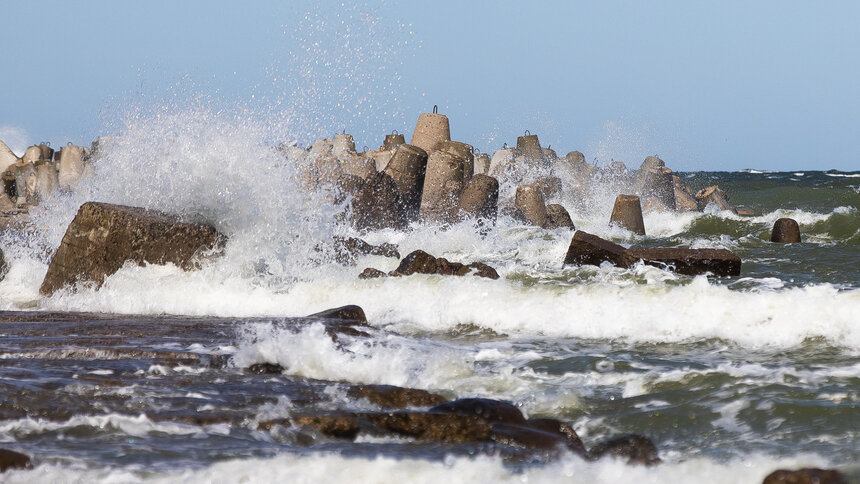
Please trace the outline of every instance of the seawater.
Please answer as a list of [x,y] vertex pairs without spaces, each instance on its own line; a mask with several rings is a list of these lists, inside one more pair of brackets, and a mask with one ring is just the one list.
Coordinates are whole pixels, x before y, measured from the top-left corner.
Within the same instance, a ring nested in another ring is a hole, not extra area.
[[[727,247],[743,259],[741,277],[720,279],[683,276],[643,264],[630,268],[561,266],[573,231],[532,228],[503,217],[483,236],[467,221],[451,227],[416,225],[404,232],[355,233],[337,217],[345,207],[327,204],[324,194],[300,189],[296,168],[307,160],[284,155],[272,147],[289,129],[251,117],[227,116],[203,107],[133,115],[103,148],[77,191],[54,196],[32,211],[28,228],[4,232],[0,243],[11,268],[0,286],[0,362],[0,445],[33,454],[37,468],[2,475],[7,482],[83,482],[318,481],[413,482],[568,481],[572,478],[597,482],[758,482],[777,467],[836,467],[855,473],[860,451],[860,172],[698,172],[681,174],[693,189],[718,184],[736,203],[755,209],[754,217],[719,211],[645,214],[646,238],[607,225],[614,192],[598,186],[585,201],[564,190],[555,201],[569,207],[576,227],[628,246]],[[610,460],[592,463],[571,455],[524,463],[470,449],[367,436],[352,443],[255,428],[258,421],[292,415],[298,407],[325,410],[375,408],[346,396],[342,384],[379,383],[427,389],[450,397],[485,397],[513,401],[528,417],[547,416],[570,421],[587,446],[622,433],[639,433],[653,438],[665,463],[649,469]],[[210,223],[230,238],[223,256],[190,273],[170,266],[124,266],[98,289],[82,286],[44,298],[37,293],[52,253],[81,203],[91,200],[147,207]],[[394,269],[398,260],[367,255],[351,267],[338,264],[322,245],[336,235],[360,236],[372,243],[395,242],[403,256],[416,248],[457,261],[490,263],[501,279],[431,276],[358,280],[362,268]],[[334,342],[322,326],[299,317],[344,304],[360,304],[375,332],[369,337]],[[787,246],[769,243],[769,229],[780,216],[799,221],[804,242]],[[283,376],[249,375],[246,367],[263,362],[283,365]],[[323,399],[303,401],[302,385],[322,385]]]

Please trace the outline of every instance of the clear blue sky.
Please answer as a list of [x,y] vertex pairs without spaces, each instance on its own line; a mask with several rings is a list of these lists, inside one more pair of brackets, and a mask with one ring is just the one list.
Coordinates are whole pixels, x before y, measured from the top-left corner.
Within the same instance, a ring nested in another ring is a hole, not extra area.
[[110,119],[149,104],[173,105],[178,97],[204,96],[219,106],[249,106],[260,112],[289,111],[297,121],[294,135],[302,141],[345,129],[356,135],[358,145],[376,146],[392,128],[410,134],[416,117],[436,104],[451,118],[452,137],[490,152],[528,129],[562,154],[578,148],[591,160],[621,159],[634,167],[648,154],[658,154],[675,170],[798,169],[860,170],[860,2],[724,1],[520,2],[385,1],[342,5],[338,2],[89,1],[85,2],[0,0],[0,138],[12,145],[50,140],[56,145],[71,141],[82,144],[111,131]]

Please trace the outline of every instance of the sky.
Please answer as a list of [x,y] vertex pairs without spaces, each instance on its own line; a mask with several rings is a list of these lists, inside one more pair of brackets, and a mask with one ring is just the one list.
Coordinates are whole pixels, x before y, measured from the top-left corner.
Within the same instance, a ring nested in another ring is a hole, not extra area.
[[358,148],[379,146],[384,135],[396,130],[409,136],[419,114],[435,106],[450,119],[453,138],[490,153],[529,130],[561,155],[576,149],[600,165],[618,159],[636,168],[646,156],[657,154],[677,171],[759,169],[782,170],[860,170],[860,2],[730,1],[459,2],[449,1],[282,2],[160,1],[0,1],[0,138],[20,155],[26,145],[40,142],[89,144],[95,137],[122,132],[122,117],[142,110],[179,109],[193,101],[269,119],[290,119],[286,136],[304,143],[345,130],[355,135]]

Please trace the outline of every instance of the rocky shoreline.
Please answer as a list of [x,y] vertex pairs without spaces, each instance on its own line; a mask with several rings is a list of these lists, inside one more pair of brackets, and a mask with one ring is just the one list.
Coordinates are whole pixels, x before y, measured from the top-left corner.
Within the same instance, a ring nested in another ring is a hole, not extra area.
[[[383,229],[406,230],[416,222],[444,227],[470,219],[476,231],[486,236],[500,214],[514,218],[523,224],[549,230],[576,230],[567,207],[553,201],[561,191],[585,199],[596,184],[612,187],[618,198],[607,222],[644,237],[647,233],[642,213],[714,210],[734,210],[726,193],[715,185],[695,193],[656,156],[648,156],[635,172],[619,161],[600,168],[586,162],[583,154],[574,150],[562,158],[528,132],[517,139],[516,148],[504,148],[491,155],[476,152],[471,145],[451,140],[449,119],[435,112],[420,115],[409,145],[403,135],[388,135],[379,150],[356,152],[353,137],[345,133],[315,143],[306,150],[290,144],[276,148],[288,160],[297,160],[297,180],[305,190],[321,193],[333,204],[346,204],[342,218],[358,233]],[[484,453],[499,453],[508,459],[529,459],[538,454],[546,461],[565,450],[590,461],[611,456],[632,464],[656,465],[661,462],[656,445],[643,435],[621,435],[586,447],[568,422],[547,418],[525,418],[518,408],[507,402],[478,398],[449,399],[428,390],[387,386],[305,381],[289,376],[315,402],[324,396],[311,394],[326,385],[342,384],[351,399],[363,399],[380,408],[375,411],[348,409],[302,412],[300,408],[292,417],[255,421],[255,429],[268,432],[297,428],[311,436],[353,441],[360,435],[396,436],[425,442],[485,444]],[[180,219],[174,214],[92,201],[82,205],[54,254],[39,292],[46,297],[87,283],[96,287],[130,260],[137,264],[173,264],[188,271],[221,254],[228,238],[209,225]],[[28,210],[57,191],[72,191],[99,161],[99,151],[110,139],[96,141],[91,149],[69,145],[55,152],[46,143],[31,147],[19,158],[0,141],[0,169],[5,184],[0,201],[3,228],[26,227]],[[655,248],[627,248],[579,230],[573,233],[565,258],[558,264],[632,266],[641,262],[691,276],[733,277],[741,274],[741,258],[725,249]],[[403,257],[397,268],[389,273],[368,267],[358,277],[367,279],[425,274],[500,279],[497,270],[482,261],[450,261],[417,249]],[[304,317],[304,324],[321,323],[336,344],[341,338],[362,338],[379,331],[369,325],[360,306],[347,306]],[[400,259],[399,248],[392,244],[372,245],[361,239],[341,237],[321,243],[320,251],[333,247],[336,262],[353,265],[359,256],[371,254]],[[764,482],[846,482],[838,471],[803,469],[796,471],[777,471]],[[240,414],[152,416],[177,421],[238,424],[254,418]],[[774,228],[772,242],[800,242],[798,223],[781,219]],[[29,457],[0,448],[0,470],[32,468]],[[262,360],[244,369],[250,375],[287,377],[277,363]],[[196,354],[166,356],[225,369],[230,362],[212,358],[204,361]],[[4,400],[0,409],[10,416],[32,413],[26,404]],[[9,313],[0,318],[6,323],[37,321],[46,316]],[[135,355],[152,359],[164,355]]]

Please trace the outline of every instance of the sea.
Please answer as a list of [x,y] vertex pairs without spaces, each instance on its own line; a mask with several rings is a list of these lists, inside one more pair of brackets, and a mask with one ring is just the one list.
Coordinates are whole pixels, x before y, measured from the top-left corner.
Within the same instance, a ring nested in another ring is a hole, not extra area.
[[[778,468],[835,467],[857,480],[860,455],[860,172],[818,171],[679,172],[693,191],[716,184],[752,216],[707,207],[703,212],[646,212],[646,237],[608,224],[615,193],[611,184],[593,186],[588,195],[564,189],[551,200],[567,207],[577,228],[629,247],[727,248],[743,259],[739,277],[684,276],[654,266],[563,266],[573,229],[538,229],[505,216],[478,231],[471,219],[447,227],[415,223],[407,230],[354,231],[322,191],[307,190],[298,180],[297,167],[308,160],[276,150],[266,119],[230,116],[198,107],[135,116],[104,142],[75,192],[56,194],[31,210],[29,224],[0,233],[8,270],[0,288],[0,447],[30,454],[35,468],[0,473],[2,482],[673,482],[756,483]],[[663,463],[645,468],[609,458],[591,463],[568,451],[515,460],[490,445],[428,443],[402,437],[364,435],[345,441],[294,428],[259,429],[260,422],[316,412],[381,410],[368,400],[352,398],[345,389],[352,384],[384,384],[428,390],[448,398],[482,397],[512,402],[528,417],[551,417],[570,423],[587,447],[614,436],[633,433],[649,437],[656,445]],[[44,298],[38,291],[53,254],[81,203],[92,200],[151,208],[213,225],[229,238],[222,255],[187,273],[172,265],[125,265],[98,288],[85,283]],[[417,248],[452,261],[488,263],[498,271],[500,279],[427,275],[361,280],[357,276],[365,267],[394,270],[399,259],[361,255],[353,265],[341,265],[327,245],[335,236],[356,236],[374,244],[395,243],[402,257]],[[311,313],[348,304],[360,305],[368,317],[368,332],[334,339]],[[770,243],[770,227],[782,216],[796,219],[803,235],[801,244]],[[260,375],[247,370],[258,362],[281,365],[282,373]],[[503,183],[500,196],[509,198],[516,187]]]

